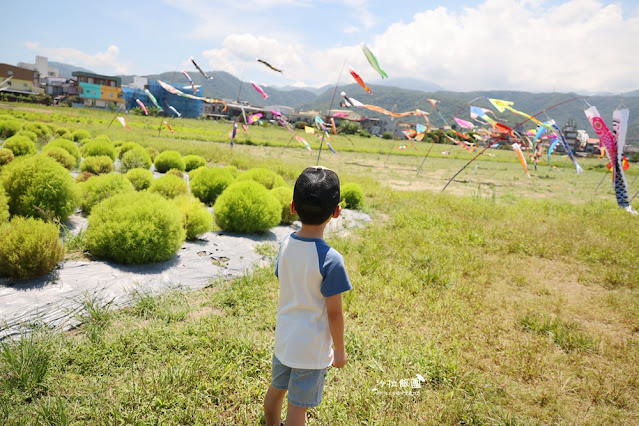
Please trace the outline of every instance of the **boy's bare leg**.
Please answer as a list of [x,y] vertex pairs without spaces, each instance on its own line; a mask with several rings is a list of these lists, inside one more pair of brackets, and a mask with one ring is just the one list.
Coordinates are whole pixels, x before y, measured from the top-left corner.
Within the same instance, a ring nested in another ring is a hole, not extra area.
[[289,402],[288,404],[287,415],[285,425],[288,426],[304,426],[306,421],[306,414],[307,408],[303,407],[299,407],[294,405]]
[[264,402],[264,410],[266,426],[280,426],[281,420],[282,405],[286,391],[274,388],[273,386],[269,386]]

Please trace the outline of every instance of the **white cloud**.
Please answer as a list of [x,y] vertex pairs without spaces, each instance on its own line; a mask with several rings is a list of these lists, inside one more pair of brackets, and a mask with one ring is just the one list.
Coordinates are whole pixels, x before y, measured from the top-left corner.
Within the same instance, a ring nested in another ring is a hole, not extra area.
[[443,7],[415,14],[411,22],[404,24],[393,24],[370,45],[380,61],[380,64],[391,77],[411,77],[432,81],[453,90],[498,89],[545,91],[552,90],[599,90],[623,91],[637,89],[636,75],[639,69],[639,56],[634,54],[634,42],[639,39],[639,20],[636,16],[624,18],[619,4],[606,4],[597,0],[572,0],[552,8],[549,1],[488,0],[477,6],[456,13]]
[[92,54],[88,53],[72,48],[51,48],[43,47],[37,42],[25,42],[25,46],[36,53],[46,56],[50,60],[62,62],[90,69],[93,71],[108,74],[128,74],[129,65],[124,63],[118,62],[119,48],[114,45],[109,46],[105,52],[99,52]]

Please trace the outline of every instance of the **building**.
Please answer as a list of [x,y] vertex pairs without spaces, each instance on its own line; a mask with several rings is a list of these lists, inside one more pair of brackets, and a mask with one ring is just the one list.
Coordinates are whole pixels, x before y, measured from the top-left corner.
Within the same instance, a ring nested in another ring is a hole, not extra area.
[[78,84],[76,78],[54,77],[46,77],[44,80],[44,89],[46,94],[55,98],[73,96],[78,94]]
[[44,93],[44,90],[40,88],[40,79],[37,71],[2,63],[0,63],[0,81],[8,80],[4,82],[2,92],[31,95],[34,94],[40,94]]
[[124,107],[125,102],[122,91],[120,77],[113,77],[84,72],[79,71],[75,71],[71,74],[78,79],[78,96],[82,99],[84,106],[102,108],[113,107],[117,108]]
[[35,64],[20,62],[18,63],[18,67],[29,69],[38,72],[40,80],[42,83],[46,77],[60,77],[60,73],[57,68],[53,68],[48,66],[48,58],[41,56],[36,56],[36,60]]

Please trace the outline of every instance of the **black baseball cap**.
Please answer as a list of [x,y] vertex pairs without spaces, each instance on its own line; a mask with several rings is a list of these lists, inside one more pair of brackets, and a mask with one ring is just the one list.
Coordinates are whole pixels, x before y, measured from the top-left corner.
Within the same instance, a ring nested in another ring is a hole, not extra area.
[[295,182],[293,198],[294,203],[301,220],[304,222],[304,216],[315,216],[317,220],[309,221],[308,223],[316,222],[321,223],[325,221],[334,211],[340,200],[340,183],[337,174],[333,171],[324,167],[318,166],[306,168],[300,175]]

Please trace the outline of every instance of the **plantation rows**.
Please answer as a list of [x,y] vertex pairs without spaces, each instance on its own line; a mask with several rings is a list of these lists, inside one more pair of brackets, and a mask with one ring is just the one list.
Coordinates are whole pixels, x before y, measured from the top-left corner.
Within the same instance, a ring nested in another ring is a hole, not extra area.
[[[218,226],[222,230],[241,233],[263,232],[281,223],[288,224],[297,219],[289,210],[293,190],[280,175],[266,168],[257,168],[241,171],[234,166],[207,165],[207,159],[200,155],[183,155],[178,151],[166,149],[161,152],[131,141],[113,141],[106,135],[93,136],[85,129],[72,130],[46,123],[24,121],[7,115],[0,117],[0,220],[0,275],[24,279],[47,274],[66,256],[62,225],[69,216],[79,210],[88,217],[88,226],[83,237],[83,249],[93,257],[128,264],[139,264],[163,261],[174,256],[186,239],[192,240]],[[350,183],[342,186],[342,206],[357,209],[362,206],[364,195],[358,184]],[[162,175],[156,178],[152,170]]]

